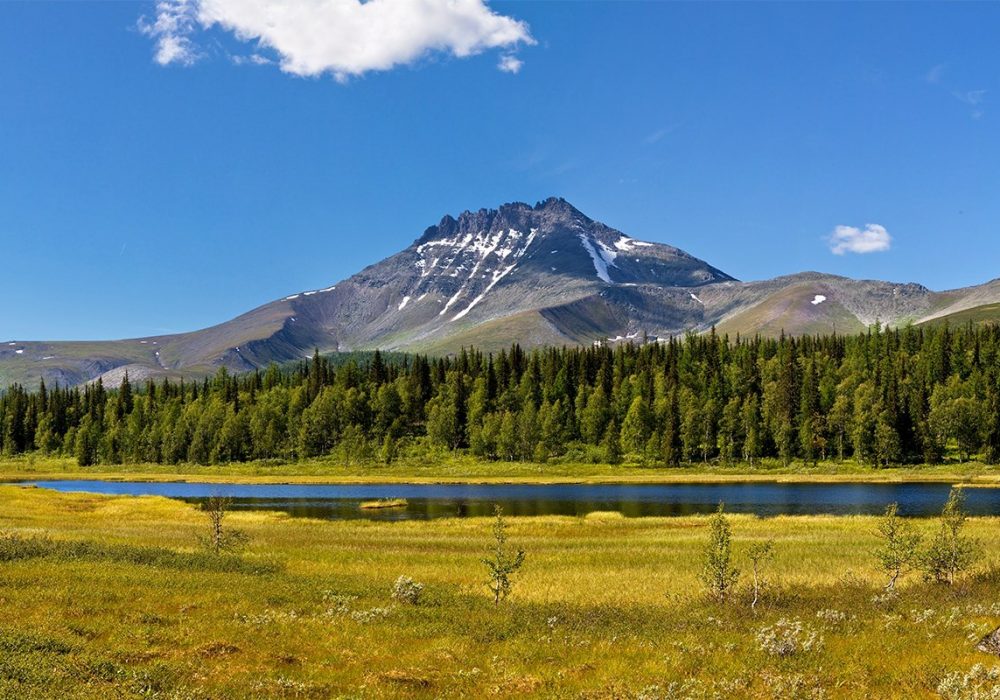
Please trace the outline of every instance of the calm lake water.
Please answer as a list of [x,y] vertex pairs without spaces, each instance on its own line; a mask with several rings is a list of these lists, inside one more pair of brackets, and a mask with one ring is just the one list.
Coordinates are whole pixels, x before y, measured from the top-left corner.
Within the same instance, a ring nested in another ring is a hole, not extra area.
[[[755,482],[712,484],[565,484],[539,485],[489,484],[405,484],[327,485],[116,482],[92,480],[30,482],[40,487],[62,491],[133,495],[159,495],[199,504],[211,496],[230,497],[234,509],[283,511],[294,516],[333,519],[401,520],[491,515],[494,503],[502,506],[507,515],[583,515],[596,511],[618,511],[629,517],[685,515],[712,512],[724,500],[727,511],[771,516],[782,514],[880,514],[888,503],[897,502],[904,515],[922,517],[938,514],[950,491],[949,484],[929,483],[867,484],[854,483],[798,484]],[[1000,488],[967,488],[967,510],[974,515],[1000,515]],[[406,498],[406,507],[376,510],[361,510],[360,502],[384,498]]]

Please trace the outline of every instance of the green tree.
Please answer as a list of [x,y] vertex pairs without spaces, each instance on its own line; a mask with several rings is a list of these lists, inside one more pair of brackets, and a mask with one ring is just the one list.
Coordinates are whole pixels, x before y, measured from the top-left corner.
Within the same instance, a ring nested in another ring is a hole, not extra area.
[[596,445],[600,443],[605,434],[610,416],[610,407],[602,386],[598,385],[590,392],[580,420],[581,437],[590,444]]
[[724,504],[720,502],[718,509],[709,521],[710,529],[709,540],[704,550],[702,571],[700,577],[709,595],[719,602],[725,602],[731,595],[739,579],[739,572],[732,563],[731,527],[724,513]]
[[879,545],[875,551],[875,556],[881,568],[889,578],[885,588],[888,592],[894,591],[898,579],[918,564],[920,537],[911,524],[898,515],[898,504],[892,503],[886,509],[878,524]]
[[482,560],[487,568],[489,577],[486,583],[494,598],[494,604],[498,605],[510,595],[513,585],[512,578],[521,568],[525,559],[525,551],[519,548],[512,553],[507,543],[506,523],[503,517],[503,509],[498,505],[494,505],[493,539],[487,557]]
[[982,447],[986,417],[982,401],[976,398],[972,387],[961,381],[959,377],[953,375],[945,385],[939,385],[934,389],[930,401],[929,424],[943,445],[951,438],[956,442],[961,460],[965,461]]
[[623,449],[630,454],[640,454],[644,451],[651,432],[651,417],[647,404],[641,396],[637,396],[632,400],[622,425],[620,438]]
[[601,442],[601,449],[602,459],[605,463],[613,465],[619,464],[622,460],[622,451],[619,436],[619,431],[613,419],[606,429],[604,437]]
[[96,419],[87,414],[81,421],[75,437],[75,454],[78,464],[83,467],[90,466],[97,462],[99,444],[101,437],[101,427]]
[[961,489],[953,488],[942,511],[939,530],[930,542],[923,556],[925,578],[947,585],[954,585],[958,576],[972,565],[978,556],[979,548],[976,541],[963,534],[967,518],[964,508],[964,495]]

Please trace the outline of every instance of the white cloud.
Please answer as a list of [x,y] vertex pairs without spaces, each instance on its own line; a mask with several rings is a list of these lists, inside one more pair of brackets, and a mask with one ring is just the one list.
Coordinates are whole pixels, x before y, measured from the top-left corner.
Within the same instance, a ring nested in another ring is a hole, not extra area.
[[937,64],[930,68],[925,75],[926,82],[933,84],[939,84],[943,78],[946,66],[943,64]]
[[[511,49],[535,42],[525,22],[495,13],[481,0],[280,0],[159,0],[154,21],[140,21],[142,31],[156,40],[156,60],[163,65],[174,63],[190,64],[199,57],[193,39],[198,32],[217,27],[234,35],[240,41],[253,44],[255,52],[273,50],[282,71],[299,76],[316,76],[330,74],[340,81],[372,71],[383,71],[414,62],[431,53],[440,52],[464,58],[491,49]],[[516,73],[523,63],[509,52],[500,59],[499,70]]]
[[877,224],[866,224],[864,229],[848,226],[840,225],[835,228],[829,239],[830,250],[837,255],[842,255],[846,253],[855,253],[862,254],[886,251],[891,247],[891,237],[885,227]]
[[274,61],[266,57],[256,53],[248,55],[231,55],[230,60],[236,65],[273,65]]
[[142,17],[139,22],[139,31],[156,39],[156,51],[153,58],[161,65],[176,63],[183,65],[191,65],[200,57],[189,36],[195,31],[197,26],[195,4],[190,0],[159,0],[156,5],[156,17],[151,23]]
[[523,61],[511,54],[507,54],[502,56],[498,64],[498,69],[505,72],[516,74],[520,71],[523,65]]

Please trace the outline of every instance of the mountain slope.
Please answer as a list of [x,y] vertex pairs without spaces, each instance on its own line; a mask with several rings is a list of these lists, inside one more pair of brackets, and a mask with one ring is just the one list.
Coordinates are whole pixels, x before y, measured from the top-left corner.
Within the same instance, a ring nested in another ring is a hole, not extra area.
[[890,325],[949,317],[1000,301],[1000,282],[937,294],[919,285],[854,280],[813,272],[757,282],[740,282],[703,261],[669,245],[639,241],[582,214],[565,200],[552,198],[532,206],[519,202],[443,218],[404,250],[328,288],[293,294],[213,327],[183,334],[105,342],[7,342],[0,345],[0,385],[45,381],[75,384],[101,377],[110,384],[118,384],[127,370],[133,379],[203,375],[224,366],[237,371],[310,356],[316,347],[323,351],[391,349],[444,353],[472,344],[492,351],[517,342],[527,346],[594,343],[659,338],[718,326],[719,332],[768,335],[858,331],[878,320]]

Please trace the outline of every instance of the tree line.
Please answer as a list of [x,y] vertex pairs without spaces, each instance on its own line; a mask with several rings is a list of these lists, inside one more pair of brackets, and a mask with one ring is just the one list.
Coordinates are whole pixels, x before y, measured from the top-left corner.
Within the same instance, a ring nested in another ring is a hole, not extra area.
[[1000,327],[875,328],[859,335],[731,339],[712,332],[648,344],[524,350],[517,345],[493,355],[469,348],[449,357],[371,355],[345,360],[319,355],[293,366],[233,375],[224,370],[202,381],[123,382],[118,389],[106,389],[100,381],[79,387],[10,387],[0,395],[0,451],[7,456],[31,452],[75,456],[81,465],[143,462],[212,464],[256,460],[288,460],[333,455],[348,462],[393,460],[434,450],[463,451],[487,460],[634,462],[669,467],[689,463],[738,463],[849,460],[879,466],[906,463],[938,463],[948,458],[1000,461]]

